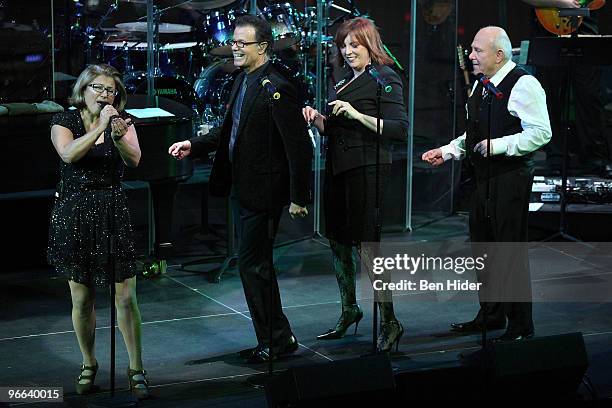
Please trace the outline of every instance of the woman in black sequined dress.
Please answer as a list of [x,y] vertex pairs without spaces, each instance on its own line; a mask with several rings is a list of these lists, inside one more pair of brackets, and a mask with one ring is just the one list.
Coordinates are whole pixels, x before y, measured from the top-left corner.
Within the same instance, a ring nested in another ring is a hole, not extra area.
[[60,158],[60,179],[50,223],[48,259],[58,275],[68,279],[72,300],[72,320],[83,357],[81,372],[76,382],[76,390],[81,395],[95,390],[94,381],[98,366],[95,356],[95,287],[109,285],[112,279],[110,248],[113,234],[115,246],[114,254],[117,318],[129,355],[128,377],[133,394],[140,398],[149,396],[141,355],[141,319],[136,297],[136,271],[134,241],[126,197],[120,185],[124,166],[136,167],[140,161],[141,153],[136,132],[129,119],[122,112],[126,102],[126,92],[119,73],[115,68],[107,65],[91,65],[81,73],[74,86],[70,102],[76,109],[55,114],[51,124],[51,140]]

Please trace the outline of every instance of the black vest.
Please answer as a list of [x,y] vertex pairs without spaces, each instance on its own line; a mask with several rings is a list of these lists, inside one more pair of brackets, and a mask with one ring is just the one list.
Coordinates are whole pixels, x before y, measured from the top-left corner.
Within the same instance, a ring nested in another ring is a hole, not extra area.
[[[492,121],[491,134],[491,139],[499,138],[503,136],[519,133],[523,131],[520,119],[511,115],[508,111],[508,101],[512,89],[521,76],[528,74],[522,69],[516,66],[505,77],[497,87],[504,95],[503,99],[499,100],[493,97],[490,92],[486,98],[482,97],[483,86],[480,82],[468,101],[468,118],[466,132],[466,156],[474,168],[475,176],[480,177],[486,177],[486,158],[479,153],[474,153],[473,149],[480,141],[485,140],[489,131],[489,105],[491,109],[491,117]],[[514,170],[522,167],[531,166],[531,154],[523,156],[508,156],[501,154],[490,158],[492,176]]]

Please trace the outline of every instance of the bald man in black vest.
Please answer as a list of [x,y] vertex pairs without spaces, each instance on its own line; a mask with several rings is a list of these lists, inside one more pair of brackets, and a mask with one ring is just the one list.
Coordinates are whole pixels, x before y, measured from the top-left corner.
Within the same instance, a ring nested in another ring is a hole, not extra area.
[[[423,153],[422,159],[434,166],[439,166],[449,159],[468,159],[473,169],[475,184],[471,202],[469,224],[470,236],[472,243],[514,243],[527,241],[529,199],[533,178],[533,165],[530,154],[546,144],[552,138],[545,93],[537,79],[527,73],[511,61],[512,53],[511,43],[505,31],[498,27],[485,27],[477,33],[472,43],[469,57],[474,65],[474,74],[482,73],[505,96],[500,99],[494,98],[479,81],[472,87],[472,96],[468,99],[466,132],[446,145]],[[522,289],[522,294],[515,301],[487,298],[481,293],[480,310],[474,319],[466,322],[450,324],[453,331],[465,334],[479,332],[485,323],[488,330],[505,328],[508,320],[506,332],[494,341],[513,341],[531,337],[534,333],[528,259],[525,251],[524,256],[513,262],[497,262],[488,274],[493,273],[498,281],[511,281]],[[503,253],[501,245],[494,245],[487,248]],[[491,153],[490,158],[487,139],[490,130]],[[489,205],[485,207],[489,182]],[[489,129],[489,117],[493,125]],[[483,280],[482,273],[477,279]]]

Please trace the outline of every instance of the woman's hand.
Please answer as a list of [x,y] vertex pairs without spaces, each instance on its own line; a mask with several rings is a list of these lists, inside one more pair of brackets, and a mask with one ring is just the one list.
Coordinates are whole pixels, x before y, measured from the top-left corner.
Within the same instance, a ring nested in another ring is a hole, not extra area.
[[99,119],[99,125],[102,129],[106,129],[113,116],[119,116],[119,114],[115,107],[109,104],[109,105],[104,106],[100,112]]
[[315,109],[310,106],[307,106],[302,109],[302,113],[305,120],[308,124],[310,124],[320,117],[320,113]]
[[321,133],[324,129],[324,121],[326,118],[325,116],[320,114],[317,110],[309,106],[307,106],[302,109],[302,113],[305,120],[309,126],[314,124]]
[[131,118],[123,119],[119,117],[115,117],[111,119],[111,135],[114,140],[118,140],[124,136],[127,132],[130,125],[131,127],[132,122]]
[[329,103],[329,105],[333,107],[332,114],[338,116],[343,116],[349,119],[357,120],[361,120],[362,114],[355,109],[349,102],[338,100]]

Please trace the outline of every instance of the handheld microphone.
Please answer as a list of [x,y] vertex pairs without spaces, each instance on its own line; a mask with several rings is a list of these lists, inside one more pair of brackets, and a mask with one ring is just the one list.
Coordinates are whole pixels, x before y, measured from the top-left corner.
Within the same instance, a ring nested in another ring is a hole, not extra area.
[[269,96],[275,100],[279,100],[281,96],[274,85],[268,78],[267,76],[264,76],[261,81],[261,83],[262,87],[266,90]]
[[[109,103],[105,101],[101,101],[97,102],[100,105],[101,109],[101,110],[108,105],[109,105]],[[110,118],[111,121],[117,118],[121,118],[120,117],[119,115],[112,115]]]
[[392,86],[388,83],[387,79],[381,75],[375,67],[370,64],[368,65],[367,65],[365,69],[368,74],[374,79],[375,79],[378,84],[388,93],[392,91]]
[[478,81],[482,83],[483,87],[485,87],[486,88],[488,92],[492,93],[495,97],[497,99],[502,99],[504,96],[502,92],[498,90],[492,82],[484,74],[480,73],[478,73],[476,77]]

